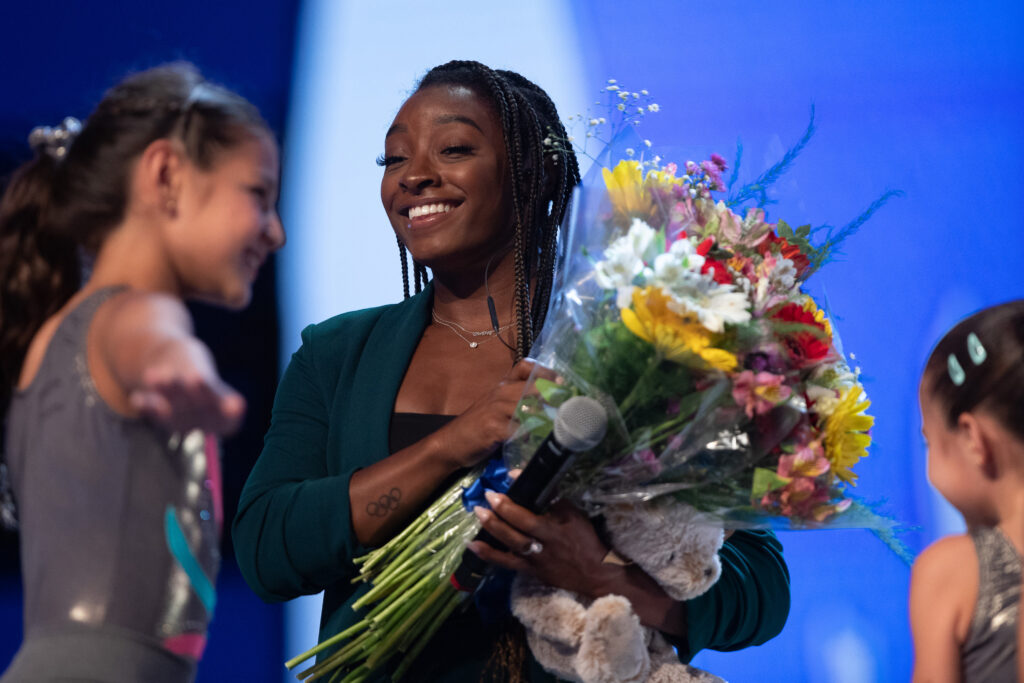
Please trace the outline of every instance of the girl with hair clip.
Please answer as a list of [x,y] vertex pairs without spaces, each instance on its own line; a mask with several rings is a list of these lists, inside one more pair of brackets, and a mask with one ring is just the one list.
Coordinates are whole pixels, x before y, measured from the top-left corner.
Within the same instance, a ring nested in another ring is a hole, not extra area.
[[928,444],[928,476],[935,488],[963,514],[969,532],[937,540],[918,557],[911,576],[910,615],[915,644],[915,682],[979,681],[989,682],[1018,680],[1018,630],[1024,546],[1024,300],[1017,300],[983,310],[959,323],[938,342],[926,365],[920,389],[923,432]]
[[[236,94],[205,81],[190,64],[174,64],[134,74],[110,90],[83,127],[70,118],[58,129],[36,129],[30,139],[37,156],[15,173],[0,203],[0,398],[7,420],[3,455],[20,532],[24,598],[24,641],[1,682],[76,680],[175,683],[193,680],[214,606],[221,513],[219,466],[215,436],[235,432],[244,414],[244,399],[220,379],[208,349],[194,335],[184,299],[200,299],[233,309],[246,306],[260,263],[285,241],[277,213],[278,153],[272,134],[254,107]],[[83,254],[90,258],[91,273],[83,284]]]
[[[352,584],[355,557],[390,538],[468,467],[487,459],[509,435],[509,424],[534,366],[524,360],[546,317],[555,269],[557,234],[579,174],[574,153],[544,148],[546,136],[567,137],[551,100],[544,91],[519,74],[457,60],[431,69],[400,109],[385,137],[381,199],[399,245],[406,299],[398,304],[344,314],[306,329],[280,385],[265,446],[243,492],[232,535],[242,573],[259,596],[275,602],[325,590],[320,636],[337,634],[358,617],[350,606],[366,589]],[[788,611],[788,577],[778,541],[768,532],[736,532],[723,549],[723,578],[715,589],[688,604],[674,602],[637,568],[601,563],[609,552],[585,515],[568,508],[537,517],[502,496],[484,526],[519,554],[501,552],[481,542],[470,546],[487,561],[510,568],[522,562],[546,582],[596,597],[614,589],[628,596],[645,622],[673,636],[686,660],[701,648],[734,649],[766,641],[780,631]],[[554,680],[528,655],[521,630],[508,613],[483,615],[475,606],[449,619],[411,669],[413,680],[476,681],[488,674],[500,680]]]

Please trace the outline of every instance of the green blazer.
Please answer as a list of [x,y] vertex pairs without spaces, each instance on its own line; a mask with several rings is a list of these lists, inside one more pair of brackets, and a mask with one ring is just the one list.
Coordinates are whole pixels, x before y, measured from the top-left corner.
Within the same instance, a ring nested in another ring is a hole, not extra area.
[[[429,285],[423,292],[400,303],[343,314],[303,330],[301,348],[294,353],[279,385],[263,450],[246,483],[233,524],[233,545],[242,574],[255,592],[269,602],[325,591],[320,638],[332,635],[356,620],[349,605],[367,588],[349,583],[356,573],[351,560],[368,550],[357,541],[351,525],[348,495],[350,476],[357,470],[389,456],[389,427],[396,395],[414,351],[430,319],[432,289]],[[789,578],[779,541],[768,531],[736,531],[721,549],[722,576],[706,594],[688,602],[687,636],[674,642],[685,662],[701,649],[733,650],[762,643],[780,633],[789,611]],[[433,680],[474,680],[473,664],[434,674]],[[487,652],[459,655],[458,660],[486,659]]]

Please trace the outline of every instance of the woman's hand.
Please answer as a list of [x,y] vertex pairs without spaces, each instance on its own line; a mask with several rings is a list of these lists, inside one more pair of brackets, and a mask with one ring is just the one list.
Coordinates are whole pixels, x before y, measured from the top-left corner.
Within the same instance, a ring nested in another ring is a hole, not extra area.
[[616,574],[617,566],[601,563],[609,549],[599,538],[590,520],[574,506],[563,501],[555,504],[545,515],[537,515],[514,503],[505,495],[489,492],[486,495],[492,510],[480,507],[473,508],[484,528],[507,547],[507,551],[501,551],[483,541],[475,541],[468,546],[472,551],[489,563],[534,575],[544,583],[576,592],[592,598],[598,597],[602,586],[613,580],[612,574]]
[[[521,397],[527,390],[527,383],[536,365],[532,361],[524,360],[516,364],[497,385],[460,415],[435,433],[440,452],[452,460],[454,465],[459,468],[469,467],[486,459],[502,443],[509,438],[514,429],[515,409]],[[537,374],[555,380],[554,372],[541,367]]]
[[625,566],[603,562],[609,549],[598,536],[590,520],[573,506],[563,501],[555,505],[545,515],[536,515],[511,501],[507,496],[488,491],[487,497],[492,509],[473,508],[485,529],[511,550],[501,551],[482,541],[474,541],[467,546],[486,562],[517,571],[529,573],[548,585],[572,591],[593,599],[612,594],[624,596],[629,600],[642,624],[677,637],[685,636],[687,629],[686,604],[669,597],[657,582],[635,565]]

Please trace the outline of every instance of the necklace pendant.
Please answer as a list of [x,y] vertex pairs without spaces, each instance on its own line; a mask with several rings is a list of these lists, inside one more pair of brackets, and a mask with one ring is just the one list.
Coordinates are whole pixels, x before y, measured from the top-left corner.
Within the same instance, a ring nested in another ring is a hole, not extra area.
[[479,343],[474,341],[469,344],[470,348],[476,349],[479,345]]

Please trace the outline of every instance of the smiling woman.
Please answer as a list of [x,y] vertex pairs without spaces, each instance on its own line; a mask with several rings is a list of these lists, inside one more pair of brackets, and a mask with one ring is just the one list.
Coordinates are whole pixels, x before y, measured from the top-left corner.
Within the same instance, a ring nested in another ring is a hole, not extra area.
[[[336,634],[359,617],[349,606],[366,590],[350,582],[357,573],[353,558],[389,539],[467,468],[487,459],[509,435],[510,423],[534,366],[524,359],[548,312],[558,229],[580,174],[572,151],[545,148],[545,137],[566,138],[555,107],[544,91],[518,74],[462,60],[433,68],[401,108],[385,136],[381,197],[400,249],[407,298],[403,303],[344,314],[306,329],[280,385],[265,448],[245,487],[234,527],[235,552],[247,581],[266,600],[283,600],[325,589],[321,637]],[[674,637],[686,657],[706,646],[734,649],[766,640],[781,629],[788,607],[788,579],[778,544],[769,533],[736,532],[723,550],[723,581],[691,605],[673,601],[641,570],[601,563],[609,550],[586,517],[572,509],[537,517],[500,496],[483,525],[516,554],[475,542],[473,550],[495,565],[528,570],[547,582],[596,599],[614,587],[630,599],[642,621]],[[448,620],[413,668],[417,680],[476,681],[488,670],[499,680],[553,680],[527,653],[520,630],[497,595]],[[408,259],[411,254],[415,295],[410,296]]]

